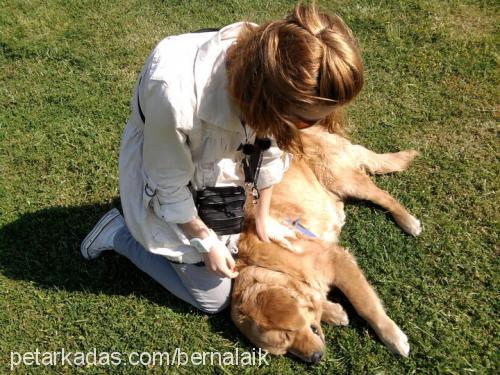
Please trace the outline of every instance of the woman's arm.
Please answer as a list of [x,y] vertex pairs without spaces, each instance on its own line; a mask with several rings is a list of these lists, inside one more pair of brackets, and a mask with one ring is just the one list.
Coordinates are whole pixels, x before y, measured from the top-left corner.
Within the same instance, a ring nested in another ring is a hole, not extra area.
[[256,209],[256,227],[257,233],[260,239],[265,242],[270,242],[267,231],[267,222],[269,218],[269,211],[271,200],[272,195],[273,185],[272,185],[259,191],[259,198],[257,202]]
[[[210,231],[202,220],[198,217],[191,192],[187,185],[192,177],[195,169],[187,142],[189,128],[177,117],[170,101],[166,84],[161,81],[146,82],[150,85],[141,102],[145,115],[143,155],[144,169],[149,190],[145,191],[146,199],[153,201],[153,210],[158,217],[169,224],[178,225],[188,238],[198,238],[202,239],[210,235]],[[206,266],[210,271],[222,277],[236,277],[238,273],[234,271],[235,263],[229,251],[223,243],[217,240],[208,253],[202,255]]]
[[199,217],[196,217],[186,223],[178,224],[186,236],[190,239],[194,238],[198,238],[203,239],[208,236],[210,232],[208,228],[205,224]]
[[173,106],[177,103],[172,103],[170,99],[172,94],[164,81],[147,80],[142,82],[143,88],[143,95],[141,99],[141,104],[145,117],[143,152],[143,167],[148,190],[144,192],[146,201],[151,198],[154,212],[159,218],[168,223],[185,223],[196,217],[196,210],[192,195],[188,187],[190,181],[194,173],[195,168],[187,141],[190,129],[190,125],[182,122]]
[[256,230],[259,237],[262,241],[267,242],[273,241],[284,247],[293,251],[293,245],[286,239],[288,238],[292,239],[296,237],[292,228],[282,224],[270,217],[269,213],[273,188],[274,184],[270,186],[259,191],[261,192],[256,207]]

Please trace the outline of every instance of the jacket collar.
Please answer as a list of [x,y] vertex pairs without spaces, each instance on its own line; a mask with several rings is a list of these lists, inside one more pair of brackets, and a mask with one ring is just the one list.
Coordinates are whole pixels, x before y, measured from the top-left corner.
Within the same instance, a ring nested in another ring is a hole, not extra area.
[[226,51],[235,40],[244,23],[240,22],[224,27],[199,47],[195,60],[194,65],[195,88],[197,101],[196,106],[196,117],[207,122],[228,130],[239,132],[243,131],[239,118],[239,110],[236,105],[231,99],[227,90],[228,80],[225,67],[225,59]]

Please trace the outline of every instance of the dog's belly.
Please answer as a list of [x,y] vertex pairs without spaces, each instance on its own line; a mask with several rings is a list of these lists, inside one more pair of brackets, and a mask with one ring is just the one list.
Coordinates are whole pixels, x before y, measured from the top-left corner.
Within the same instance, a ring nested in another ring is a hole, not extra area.
[[329,242],[337,242],[341,229],[345,222],[344,203],[339,197],[328,191],[322,186],[312,171],[305,162],[298,160],[293,160],[292,164],[281,182],[273,188],[273,192],[270,213],[272,217],[282,223],[288,220],[293,220],[300,219],[301,224],[317,236]]

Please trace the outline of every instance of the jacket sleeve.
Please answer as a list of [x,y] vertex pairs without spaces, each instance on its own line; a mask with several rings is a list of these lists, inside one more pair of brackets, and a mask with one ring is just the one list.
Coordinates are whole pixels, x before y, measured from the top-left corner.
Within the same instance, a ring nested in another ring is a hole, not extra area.
[[145,119],[143,154],[143,165],[146,184],[143,198],[146,204],[152,203],[153,210],[158,217],[169,223],[184,223],[189,221],[197,215],[193,197],[187,185],[191,179],[195,170],[190,150],[188,146],[188,126],[180,123],[185,121],[181,114],[174,107],[169,97],[169,91],[165,82],[160,80],[151,80],[145,88],[140,100]]
[[288,168],[291,159],[291,155],[282,151],[277,145],[275,140],[271,138],[271,147],[267,150],[263,152],[261,166],[257,182],[257,188],[260,190],[278,183],[282,180],[284,173]]

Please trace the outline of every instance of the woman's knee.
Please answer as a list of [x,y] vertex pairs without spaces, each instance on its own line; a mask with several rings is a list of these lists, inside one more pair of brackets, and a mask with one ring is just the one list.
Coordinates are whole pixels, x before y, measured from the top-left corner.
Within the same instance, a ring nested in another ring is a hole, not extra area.
[[222,311],[228,307],[230,303],[231,297],[231,279],[224,279],[220,285],[213,289],[207,292],[203,297],[197,299],[198,305],[198,309],[203,312],[209,314],[216,314]]

